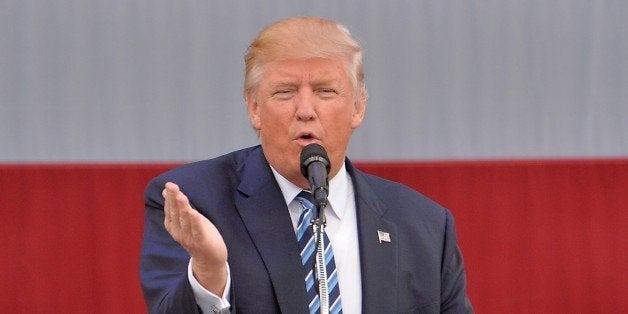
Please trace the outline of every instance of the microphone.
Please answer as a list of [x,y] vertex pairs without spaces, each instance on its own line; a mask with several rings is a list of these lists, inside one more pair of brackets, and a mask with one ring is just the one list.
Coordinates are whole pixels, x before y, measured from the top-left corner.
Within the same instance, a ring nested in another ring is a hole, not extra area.
[[317,217],[311,221],[313,232],[315,236],[315,259],[313,269],[315,280],[315,284],[318,288],[320,299],[320,305],[321,313],[329,313],[329,291],[328,289],[329,285],[326,272],[325,239],[324,235],[325,233],[326,221],[324,212],[324,208],[327,204],[328,188],[328,176],[330,169],[330,161],[324,148],[320,144],[313,143],[304,147],[300,156],[301,173],[308,179],[315,206],[317,213]]
[[328,176],[330,169],[330,162],[324,147],[316,143],[312,143],[304,147],[300,155],[301,167],[301,173],[308,179],[315,206],[321,212],[323,208],[327,205],[328,189]]

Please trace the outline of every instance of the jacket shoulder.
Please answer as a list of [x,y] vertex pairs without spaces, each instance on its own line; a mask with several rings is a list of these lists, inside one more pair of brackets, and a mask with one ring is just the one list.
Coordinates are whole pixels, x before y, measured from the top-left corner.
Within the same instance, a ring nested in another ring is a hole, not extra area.
[[443,206],[420,192],[410,187],[403,184],[354,169],[353,170],[358,193],[369,193],[387,208],[387,216],[401,216],[403,220],[415,218],[425,221],[430,221],[440,225],[444,222],[445,216],[449,214],[448,210]]
[[228,186],[234,186],[238,180],[238,174],[242,171],[245,161],[250,154],[261,148],[259,146],[255,146],[236,151],[214,158],[190,163],[182,165],[162,173],[150,180],[146,187],[145,194],[146,201],[152,196],[160,195],[166,182],[172,182],[177,184],[187,194],[194,195],[196,192],[203,191],[207,192],[213,189]]

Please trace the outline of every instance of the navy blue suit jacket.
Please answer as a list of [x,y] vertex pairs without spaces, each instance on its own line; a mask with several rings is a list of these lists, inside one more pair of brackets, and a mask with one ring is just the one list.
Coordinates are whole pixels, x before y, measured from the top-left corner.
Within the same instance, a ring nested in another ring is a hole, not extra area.
[[[198,311],[187,276],[188,253],[170,237],[164,227],[163,199],[161,193],[166,182],[171,181],[179,185],[194,207],[213,222],[220,231],[227,245],[232,279],[231,300],[232,312],[253,313],[307,313],[306,297],[298,246],[285,201],[259,145],[209,160],[188,164],[160,175],[148,184],[145,195],[146,217],[140,268],[143,291],[151,313],[193,313]],[[462,257],[457,245],[453,218],[447,210],[410,188],[359,171],[347,160],[346,165],[355,189],[363,301],[363,313],[464,313],[473,312],[465,291],[466,279]],[[377,230],[390,233],[391,243],[379,243]]]

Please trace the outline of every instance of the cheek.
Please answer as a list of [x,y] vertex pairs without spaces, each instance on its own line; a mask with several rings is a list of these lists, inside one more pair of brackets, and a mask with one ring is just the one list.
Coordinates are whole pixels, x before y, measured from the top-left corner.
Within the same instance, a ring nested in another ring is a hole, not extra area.
[[351,115],[350,115],[345,112],[338,112],[333,118],[325,122],[323,126],[327,135],[327,140],[332,142],[336,144],[343,143],[347,141],[354,129]]
[[288,132],[291,124],[289,119],[286,114],[278,111],[266,110],[262,110],[258,116],[259,118],[259,126],[258,130],[265,136],[267,142],[279,142],[283,140]]
[[272,126],[273,121],[275,118],[272,112],[267,109],[268,104],[264,103],[258,107],[252,120],[254,127],[259,130],[267,129]]
[[357,117],[355,110],[354,111],[352,106],[351,109],[346,109],[341,111],[337,113],[336,117],[336,126],[342,129],[354,129],[356,125],[355,125],[357,121],[356,117]]

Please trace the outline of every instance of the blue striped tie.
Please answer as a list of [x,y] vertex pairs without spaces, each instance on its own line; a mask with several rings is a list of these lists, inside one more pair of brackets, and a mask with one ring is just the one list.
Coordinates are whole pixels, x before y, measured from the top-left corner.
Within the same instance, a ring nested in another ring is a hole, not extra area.
[[[305,273],[305,284],[307,291],[307,296],[309,303],[309,309],[311,314],[318,313],[320,308],[320,303],[317,282],[315,279],[315,262],[316,246],[314,234],[310,223],[314,216],[312,196],[309,192],[303,191],[294,199],[302,204],[302,212],[298,222],[296,233],[299,246],[301,250],[301,258]],[[342,313],[337,274],[331,245],[326,234],[323,237],[325,246],[326,268],[328,284],[329,298],[329,313]]]

